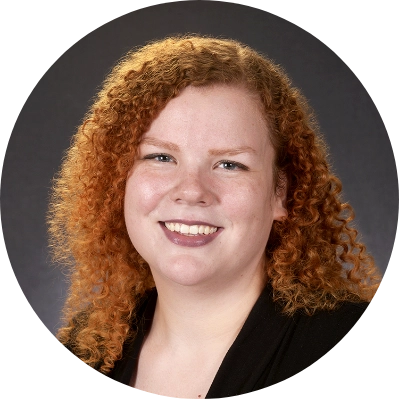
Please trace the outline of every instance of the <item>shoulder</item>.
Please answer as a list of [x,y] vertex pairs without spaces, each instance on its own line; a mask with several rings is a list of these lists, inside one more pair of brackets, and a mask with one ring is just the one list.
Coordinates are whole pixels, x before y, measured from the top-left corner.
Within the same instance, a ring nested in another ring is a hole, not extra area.
[[250,313],[238,336],[226,355],[214,382],[210,393],[215,397],[226,397],[226,388],[229,387],[229,395],[235,395],[257,390],[272,385],[288,378],[305,369],[327,353],[348,333],[367,308],[368,303],[342,303],[335,309],[330,311],[320,310],[309,316],[299,310],[294,316],[285,315],[280,305],[273,300],[273,293],[271,287],[266,286]]
[[301,313],[295,316],[295,322],[297,334],[304,336],[312,333],[320,338],[321,343],[326,341],[326,344],[333,341],[332,346],[337,341],[341,340],[355,324],[366,310],[369,303],[363,302],[358,303],[344,302],[339,305],[333,310],[322,310],[316,311],[313,315],[309,316]]
[[341,304],[335,309],[330,311],[324,310],[317,311],[313,315],[309,316],[299,312],[294,316],[281,344],[281,356],[276,360],[276,371],[275,382],[283,380],[297,373],[311,365],[335,347],[347,334],[354,326],[365,311],[369,303],[354,303],[346,302]]

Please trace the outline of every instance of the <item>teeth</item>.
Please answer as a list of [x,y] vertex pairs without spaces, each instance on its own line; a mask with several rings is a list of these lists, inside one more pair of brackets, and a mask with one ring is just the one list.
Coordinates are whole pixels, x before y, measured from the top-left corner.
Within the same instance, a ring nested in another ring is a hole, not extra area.
[[214,227],[202,225],[192,225],[190,226],[185,224],[175,223],[170,223],[166,222],[165,225],[170,231],[180,232],[178,233],[189,236],[192,235],[200,235],[198,234],[206,235],[214,233],[217,231],[217,227]]
[[180,229],[180,233],[184,234],[188,234],[189,232],[190,227],[188,225],[182,224]]

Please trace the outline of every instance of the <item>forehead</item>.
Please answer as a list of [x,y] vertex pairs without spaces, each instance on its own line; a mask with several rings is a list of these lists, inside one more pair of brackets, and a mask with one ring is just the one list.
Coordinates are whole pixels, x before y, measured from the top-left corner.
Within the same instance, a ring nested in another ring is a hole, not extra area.
[[155,137],[162,140],[174,141],[183,145],[194,142],[199,141],[205,146],[210,143],[214,145],[238,145],[261,146],[268,140],[269,135],[266,121],[261,109],[261,104],[257,97],[244,88],[230,85],[214,85],[203,87],[187,87],[175,98],[170,101],[153,122],[144,137]]

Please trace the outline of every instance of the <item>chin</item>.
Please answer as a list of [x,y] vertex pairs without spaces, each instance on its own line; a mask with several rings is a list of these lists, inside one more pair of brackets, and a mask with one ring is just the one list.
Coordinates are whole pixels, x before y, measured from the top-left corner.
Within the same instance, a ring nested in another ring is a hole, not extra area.
[[165,262],[157,268],[151,268],[156,284],[158,279],[167,280],[183,286],[194,286],[203,284],[212,281],[213,275],[213,269],[202,261],[195,260],[182,257],[181,259],[165,264]]

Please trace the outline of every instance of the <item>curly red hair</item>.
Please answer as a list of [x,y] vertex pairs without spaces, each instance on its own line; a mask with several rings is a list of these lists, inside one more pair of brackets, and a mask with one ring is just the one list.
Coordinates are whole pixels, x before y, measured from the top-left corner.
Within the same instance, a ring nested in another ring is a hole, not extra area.
[[48,219],[51,249],[56,262],[69,264],[70,270],[70,289],[64,309],[64,326],[58,331],[58,338],[85,362],[107,374],[121,356],[124,342],[134,335],[130,328],[138,303],[145,292],[154,285],[149,267],[132,245],[125,226],[123,208],[126,180],[142,136],[163,107],[185,87],[218,84],[242,85],[259,96],[275,150],[275,177],[277,186],[286,182],[288,219],[274,222],[266,250],[267,262],[266,273],[276,301],[282,305],[283,312],[290,315],[300,309],[309,314],[321,309],[332,309],[344,301],[369,301],[375,293],[379,280],[379,273],[363,244],[356,241],[357,231],[349,225],[353,218],[351,206],[340,201],[341,183],[329,170],[325,146],[305,100],[280,67],[250,48],[236,41],[195,36],[181,36],[154,42],[128,53],[112,70],[75,136],[65,157],[59,174],[55,177]]

